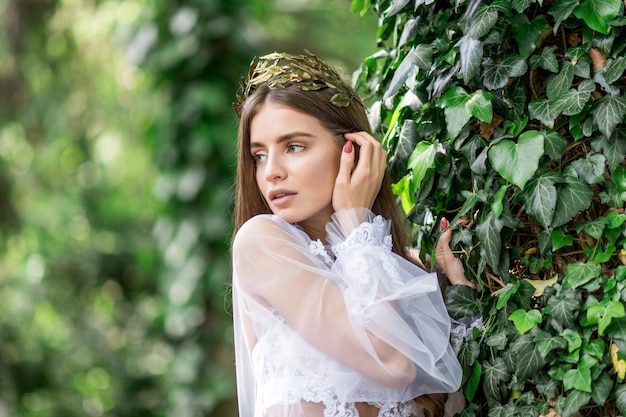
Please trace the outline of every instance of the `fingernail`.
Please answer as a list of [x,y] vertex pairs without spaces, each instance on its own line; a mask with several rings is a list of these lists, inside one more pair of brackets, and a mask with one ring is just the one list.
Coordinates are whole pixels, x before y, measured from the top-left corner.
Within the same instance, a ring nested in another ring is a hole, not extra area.
[[440,221],[440,229],[443,230],[448,227],[449,223],[447,219],[446,218],[442,218]]
[[347,153],[351,153],[353,149],[353,145],[351,141],[346,141],[346,142],[343,147],[343,151]]

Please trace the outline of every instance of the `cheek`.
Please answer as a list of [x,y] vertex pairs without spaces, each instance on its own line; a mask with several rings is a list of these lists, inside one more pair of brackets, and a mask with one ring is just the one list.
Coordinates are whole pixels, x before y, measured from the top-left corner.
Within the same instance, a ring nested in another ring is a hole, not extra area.
[[334,187],[339,170],[339,156],[335,155],[331,155],[327,161],[327,168],[323,170],[324,174],[322,174],[322,165],[320,165],[320,168],[316,173],[319,177],[328,187],[333,188]]
[[262,196],[264,195],[264,191],[266,186],[266,182],[263,179],[263,172],[255,166],[255,181],[260,192]]

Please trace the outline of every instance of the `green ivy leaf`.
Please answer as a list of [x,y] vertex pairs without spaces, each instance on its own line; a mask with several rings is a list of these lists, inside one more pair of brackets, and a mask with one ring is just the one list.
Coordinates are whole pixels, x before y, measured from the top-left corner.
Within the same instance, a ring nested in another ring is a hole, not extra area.
[[415,188],[419,187],[422,181],[425,177],[428,170],[434,167],[435,155],[436,157],[437,144],[424,141],[417,144],[408,161],[408,167],[411,171],[412,175],[411,181],[415,184]]
[[464,342],[459,350],[458,357],[460,363],[464,368],[468,368],[472,366],[472,364],[476,362],[480,354],[480,346],[477,341],[471,339]]
[[590,369],[587,368],[579,369],[571,369],[565,373],[563,380],[565,390],[576,389],[585,392],[590,393],[592,392],[591,385],[591,374]]
[[497,269],[499,261],[502,244],[502,239],[500,233],[503,226],[503,223],[494,218],[493,213],[489,213],[484,221],[477,225],[476,232],[480,242],[480,254],[492,268]]
[[496,309],[500,310],[506,305],[511,297],[518,291],[521,284],[518,280],[515,284],[511,283],[507,283],[505,287],[500,289],[493,294],[498,298],[496,305]]
[[503,350],[505,348],[508,341],[508,337],[506,331],[498,331],[491,333],[489,337],[486,342],[487,346],[493,347],[499,350]]
[[626,191],[626,170],[623,166],[619,166],[614,169],[611,175],[611,179],[615,185],[618,192],[622,192]]
[[605,371],[599,375],[599,377],[593,381],[592,387],[592,391],[591,395],[594,402],[600,406],[603,406],[610,395],[613,388],[613,381],[609,375]]
[[432,64],[433,49],[431,45],[418,44],[414,48],[414,53],[415,55],[414,62],[417,67],[422,70],[428,70],[431,68]]
[[501,398],[500,392],[500,388],[503,382],[507,382],[511,380],[511,371],[505,362],[501,357],[496,357],[493,362],[487,361],[482,361],[483,377],[483,388],[486,394],[491,398],[497,400]]
[[541,176],[529,182],[528,187],[522,197],[525,204],[527,212],[532,216],[543,226],[547,229],[552,222],[557,202],[557,190],[553,180],[548,176]]
[[468,107],[462,106],[464,107],[448,107],[444,109],[447,127],[450,139],[453,140],[456,138],[471,117]]
[[572,177],[567,177],[565,184],[557,184],[557,202],[554,215],[551,226],[556,228],[567,223],[580,211],[587,209],[591,204],[593,193],[587,184],[580,180]]
[[410,75],[418,69],[416,65],[418,58],[418,56],[415,48],[412,48],[406,55],[398,66],[394,73],[388,88],[385,91],[383,101],[393,96],[404,86]]
[[483,81],[484,86],[489,90],[493,90],[505,87],[510,77],[519,77],[525,74],[528,68],[525,59],[519,55],[515,54],[511,54],[504,57],[500,63],[496,63],[493,59],[489,58],[484,64]]
[[529,22],[528,17],[524,14],[516,14],[510,20],[515,38],[519,46],[520,52],[522,57],[527,58],[533,53],[541,37],[541,33],[545,30],[549,28],[545,15],[536,16],[533,20]]
[[482,373],[482,367],[481,362],[475,361],[472,367],[472,372],[470,376],[465,384],[463,384],[463,392],[468,402],[472,401],[478,388],[479,387]]
[[607,227],[610,229],[616,229],[620,227],[625,221],[626,223],[626,214],[621,214],[616,211],[610,211],[606,217],[607,223]]
[[552,250],[553,252],[567,246],[571,246],[573,243],[573,236],[565,234],[562,230],[558,229],[553,231],[550,235],[552,242]]
[[503,212],[504,208],[503,204],[503,200],[508,186],[504,185],[499,188],[499,189],[494,196],[491,206],[493,212],[496,218],[499,218]]
[[533,328],[535,324],[538,324],[542,322],[542,318],[541,313],[537,310],[533,309],[529,311],[526,311],[522,309],[517,309],[511,313],[508,319],[512,321],[519,332],[523,334],[527,332]]
[[469,95],[462,87],[453,87],[444,93],[437,104],[444,109],[446,123],[450,138],[452,139],[456,138],[462,129],[471,117],[470,111],[467,105],[466,105],[469,99]]
[[592,306],[587,310],[587,319],[590,324],[598,324],[598,334],[602,335],[607,327],[614,318],[621,318],[626,315],[624,305],[618,301],[612,301]]
[[606,95],[594,104],[592,111],[593,119],[603,134],[610,137],[617,125],[622,122],[626,113],[626,97]]
[[586,153],[585,158],[578,159],[572,162],[571,166],[576,172],[579,178],[585,181],[586,183],[592,185],[604,181],[605,157],[601,154]]
[[390,5],[383,13],[384,16],[388,17],[393,16],[400,12],[410,1],[411,0],[394,0]]
[[455,285],[447,287],[446,292],[447,297],[451,300],[446,306],[451,317],[458,319],[466,317],[472,317],[480,315],[482,312],[482,305],[477,292],[468,286],[462,285]]
[[484,190],[479,190],[475,193],[464,190],[460,193],[465,199],[465,201],[459,212],[457,216],[460,217],[464,216],[467,213],[474,208],[477,203],[481,202],[483,203],[487,201],[487,196]]
[[566,328],[560,335],[567,341],[568,347],[568,352],[574,352],[582,346],[582,339],[580,335],[574,330],[570,328]]
[[397,45],[399,47],[404,46],[408,42],[414,40],[418,36],[420,27],[421,19],[411,19],[413,18],[407,20],[402,29],[402,33],[400,35]]
[[390,170],[392,175],[392,181],[397,182],[401,178],[397,178],[398,176],[406,174],[406,170],[408,166],[408,159],[413,152],[418,141],[417,126],[415,121],[411,119],[405,119],[401,128],[398,140],[393,153],[389,161]]
[[609,61],[602,70],[602,73],[606,82],[611,83],[616,81],[621,78],[623,74],[626,69],[626,57],[622,56],[621,56]]
[[478,76],[483,55],[483,44],[480,40],[475,39],[468,35],[464,35],[459,41],[456,46],[459,48],[461,59],[460,61],[461,67],[460,71],[462,75],[465,84],[468,84],[472,78]]
[[590,258],[591,261],[598,263],[604,263],[609,261],[616,250],[616,245],[610,245],[603,250],[599,246],[595,248],[595,250]]
[[596,90],[595,82],[592,80],[585,80],[580,83],[577,89],[570,89],[559,97],[555,102],[555,106],[559,108],[562,114],[569,116],[578,114],[582,111],[589,100],[592,92]]
[[603,217],[599,217],[593,220],[583,222],[576,225],[575,229],[577,233],[584,231],[597,240],[601,238],[608,223],[607,218]]
[[411,178],[412,174],[408,173],[397,182],[392,185],[392,192],[396,195],[400,197],[401,206],[405,214],[408,214],[415,205],[415,194],[411,184]]
[[541,330],[540,329],[534,337],[532,341],[536,344],[540,354],[544,358],[552,351],[556,349],[565,348],[567,344],[566,340],[562,337],[557,335],[555,336],[548,332]]
[[522,335],[515,340],[510,349],[516,360],[515,367],[516,365],[515,373],[518,381],[523,381],[533,376],[540,369],[545,365],[546,361],[541,355],[538,349],[532,341],[529,335]]
[[491,123],[493,114],[491,101],[493,97],[493,95],[489,93],[482,90],[476,90],[470,95],[469,95],[466,106],[467,106],[469,110],[471,115],[482,121],[486,123]]
[[581,78],[586,79],[584,80],[591,78],[591,59],[588,55],[584,55],[579,57],[574,66],[574,75]]
[[579,390],[573,389],[563,400],[557,401],[556,410],[562,417],[571,417],[576,413],[583,407],[588,404],[591,397],[590,394]]
[[570,16],[575,8],[579,5],[579,0],[555,0],[552,6],[548,12],[550,14],[554,17],[555,20],[553,28],[553,34],[556,35],[561,22]]
[[616,400],[616,405],[621,415],[626,415],[626,384],[617,384],[614,393]]
[[563,61],[561,71],[557,74],[552,75],[547,79],[546,90],[546,94],[549,100],[555,101],[567,92],[571,88],[574,76],[574,68],[571,62],[567,61]]
[[469,95],[462,87],[452,87],[441,97],[437,104],[444,109],[447,127],[451,139],[456,138],[465,125],[469,120],[473,116],[487,123],[491,122],[492,114],[492,108],[491,101],[492,95],[481,90],[478,90]]
[[511,2],[513,9],[520,13],[522,13],[525,9],[529,7],[530,4],[535,2],[535,0],[512,0]]
[[620,10],[621,4],[621,0],[582,0],[580,4],[573,12],[576,17],[584,20],[589,27],[605,35],[609,34],[609,27],[608,23],[616,17]]
[[487,34],[494,26],[498,20],[498,8],[488,4],[483,4],[476,12],[470,22],[468,34],[474,39],[478,39]]
[[538,120],[548,127],[553,127],[554,121],[559,114],[561,110],[559,105],[550,101],[546,99],[540,99],[533,101],[528,104],[529,116],[534,119]]
[[596,152],[602,152],[606,159],[611,171],[615,170],[624,160],[626,157],[626,129],[617,127],[614,131],[613,134],[610,138],[604,135],[599,135],[591,144],[593,148]]
[[563,280],[574,289],[586,283],[600,275],[601,266],[591,262],[585,263],[579,262],[568,264],[566,268],[566,273]]
[[558,72],[558,62],[557,58],[555,54],[556,46],[546,46],[548,47],[543,47],[540,55],[533,55],[530,57],[531,69],[533,70],[539,67],[551,72],[556,73]]
[[544,148],[545,154],[549,156],[551,160],[556,161],[560,160],[567,145],[567,140],[561,135],[557,132],[552,132],[544,136]]
[[488,396],[487,398],[488,402],[494,403],[489,407],[489,417],[508,417],[514,414],[513,409],[512,411],[513,406],[511,403],[507,403],[506,407],[500,403],[500,398],[494,399]]
[[491,146],[488,152],[489,161],[496,171],[509,182],[516,185],[522,190],[527,182],[535,173],[538,167],[539,160],[544,152],[544,138],[542,133],[537,131],[528,131],[519,136],[517,144],[508,140],[503,140]]
[[363,17],[371,5],[371,0],[352,0],[351,7],[351,13],[355,13],[359,12],[360,16]]

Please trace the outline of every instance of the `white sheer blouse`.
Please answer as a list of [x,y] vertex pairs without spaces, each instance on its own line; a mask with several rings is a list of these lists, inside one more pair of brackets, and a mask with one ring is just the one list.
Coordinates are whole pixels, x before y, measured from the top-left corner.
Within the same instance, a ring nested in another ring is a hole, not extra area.
[[361,402],[373,404],[380,409],[379,416],[404,417],[412,414],[411,399],[426,393],[453,392],[459,388],[462,374],[460,366],[449,342],[450,322],[435,275],[424,271],[391,251],[390,222],[364,208],[337,212],[327,227],[328,246],[312,240],[299,228],[273,215],[259,215],[246,222],[237,233],[233,247],[233,291],[235,346],[239,411],[241,417],[346,417],[359,415],[354,403]]

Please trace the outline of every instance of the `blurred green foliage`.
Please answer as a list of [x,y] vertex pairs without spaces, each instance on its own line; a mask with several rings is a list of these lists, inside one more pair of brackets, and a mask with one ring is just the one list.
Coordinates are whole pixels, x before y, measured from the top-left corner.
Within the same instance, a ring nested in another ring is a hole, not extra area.
[[230,106],[239,80],[253,56],[276,50],[299,52],[305,47],[352,72],[375,47],[376,18],[351,14],[349,2],[318,1],[142,0],[0,0],[0,416],[223,416],[236,414],[228,282],[230,273],[228,254],[237,120]]

